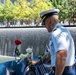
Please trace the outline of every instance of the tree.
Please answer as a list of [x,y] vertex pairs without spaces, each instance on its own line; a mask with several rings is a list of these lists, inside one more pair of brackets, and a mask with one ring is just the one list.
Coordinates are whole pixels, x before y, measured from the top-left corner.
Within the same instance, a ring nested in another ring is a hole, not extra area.
[[74,16],[76,19],[76,0],[68,0],[69,8],[69,12],[68,16],[71,16],[69,17],[71,21],[72,23],[73,21]]
[[[60,20],[64,20],[67,19],[71,21],[72,23],[73,21],[73,17],[76,17],[76,0],[49,0],[51,1],[53,6],[55,7],[53,8],[57,8],[61,10],[60,11],[59,16]],[[70,25],[70,22],[69,23]]]
[[68,18],[68,12],[69,14],[67,7],[68,9],[68,4],[67,0],[50,0],[52,3],[53,7],[59,9],[60,11],[59,16],[60,20],[64,20],[64,19]]
[[2,13],[3,9],[3,5],[4,4],[0,3],[0,21],[3,21],[4,17],[4,14]]
[[14,12],[15,16],[15,19],[20,19],[31,20],[35,19],[35,20],[39,18],[40,18],[39,13],[44,10],[52,8],[52,4],[50,3],[46,0],[34,0],[30,2],[28,2],[25,0],[19,0],[18,3],[16,3],[14,4],[15,8],[13,12]]
[[14,15],[15,13],[15,18],[13,19],[27,19],[28,18],[30,14],[30,10],[32,10],[27,6],[29,6],[29,2],[28,2],[25,0],[20,0],[16,3],[14,3],[15,7],[15,9],[13,11]]
[[40,18],[40,12],[45,10],[50,9],[52,8],[52,4],[50,3],[48,2],[50,1],[44,0],[32,0],[34,1],[30,3],[30,8],[32,8],[33,12],[31,12],[31,15],[32,13],[31,18],[34,19],[34,23],[36,23],[36,20]]
[[38,19],[41,17],[39,15],[41,11],[52,8],[52,6],[51,1],[49,4],[49,1],[45,0],[34,0],[30,2],[27,2],[27,0],[18,0],[16,3],[15,1],[13,5],[12,2],[10,0],[6,0],[6,1],[1,8],[3,9],[0,9],[0,17],[4,19],[2,20],[6,20],[7,22],[7,26],[10,26],[8,25],[10,20],[23,20],[21,19],[28,20]]
[[7,22],[7,28],[9,25],[9,21],[13,19],[14,15],[13,17],[13,12],[14,6],[10,0],[6,0],[5,4],[3,5],[2,12],[3,16],[3,20],[6,20]]
[[52,8],[52,4],[50,3],[46,0],[34,0],[32,4],[33,4],[33,11],[34,11],[33,15],[35,18],[39,18],[40,16],[39,17],[40,12],[45,10],[50,9]]

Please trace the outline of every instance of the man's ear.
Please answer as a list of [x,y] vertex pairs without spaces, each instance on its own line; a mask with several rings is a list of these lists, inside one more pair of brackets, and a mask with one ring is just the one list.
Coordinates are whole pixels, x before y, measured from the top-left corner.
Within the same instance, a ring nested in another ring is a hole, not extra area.
[[51,19],[49,18],[48,17],[48,22],[51,23]]

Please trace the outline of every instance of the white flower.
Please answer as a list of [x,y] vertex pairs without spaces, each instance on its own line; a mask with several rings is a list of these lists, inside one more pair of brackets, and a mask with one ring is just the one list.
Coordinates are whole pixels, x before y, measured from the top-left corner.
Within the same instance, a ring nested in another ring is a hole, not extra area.
[[32,49],[31,48],[27,48],[26,51],[28,53],[32,53]]
[[20,54],[19,58],[20,57],[22,59],[26,58],[30,55],[28,53],[26,54]]
[[31,48],[27,48],[26,51],[28,53],[24,54],[20,54],[20,56],[18,56],[22,59],[27,58],[30,60],[33,59],[33,52]]

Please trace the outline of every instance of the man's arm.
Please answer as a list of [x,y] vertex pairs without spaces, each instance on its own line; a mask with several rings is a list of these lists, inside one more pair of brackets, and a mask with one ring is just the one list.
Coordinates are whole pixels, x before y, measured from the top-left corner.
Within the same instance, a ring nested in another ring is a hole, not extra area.
[[40,60],[36,61],[31,61],[31,65],[39,65],[44,63],[50,60],[50,52],[47,52]]
[[57,52],[56,59],[56,64],[55,75],[62,75],[63,72],[65,67],[67,55],[67,50],[60,50]]

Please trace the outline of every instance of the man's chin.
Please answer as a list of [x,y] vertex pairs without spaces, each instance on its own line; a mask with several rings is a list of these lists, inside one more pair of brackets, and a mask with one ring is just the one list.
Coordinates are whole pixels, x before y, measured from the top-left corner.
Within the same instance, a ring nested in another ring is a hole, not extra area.
[[53,31],[52,30],[48,30],[49,33]]

